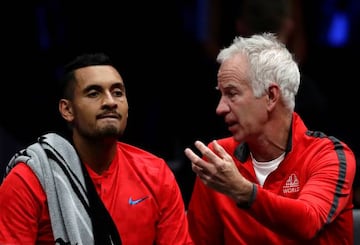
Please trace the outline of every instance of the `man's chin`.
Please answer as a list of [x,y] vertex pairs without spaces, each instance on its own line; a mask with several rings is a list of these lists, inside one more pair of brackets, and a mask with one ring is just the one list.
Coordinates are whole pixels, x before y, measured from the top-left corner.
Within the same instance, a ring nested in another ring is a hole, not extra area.
[[101,137],[109,137],[116,138],[120,137],[123,133],[116,127],[115,127],[109,126],[111,127],[106,127],[102,129],[98,132],[98,136]]

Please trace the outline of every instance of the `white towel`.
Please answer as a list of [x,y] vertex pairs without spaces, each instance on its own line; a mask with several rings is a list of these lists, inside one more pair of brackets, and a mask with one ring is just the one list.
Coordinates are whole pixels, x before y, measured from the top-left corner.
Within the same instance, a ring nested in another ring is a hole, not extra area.
[[80,160],[73,146],[66,139],[55,133],[48,133],[38,138],[37,142],[14,155],[7,166],[5,177],[17,163],[22,162],[26,163],[34,172],[38,178],[47,196],[50,216],[55,242],[62,244],[94,244],[94,239],[91,219],[89,215],[89,201],[86,194],[86,186]]

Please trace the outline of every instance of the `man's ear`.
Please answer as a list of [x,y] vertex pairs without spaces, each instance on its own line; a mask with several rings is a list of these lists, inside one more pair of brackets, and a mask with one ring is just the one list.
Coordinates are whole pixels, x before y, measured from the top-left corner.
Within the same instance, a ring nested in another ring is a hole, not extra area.
[[267,96],[268,101],[268,105],[271,107],[275,107],[274,106],[278,101],[280,98],[280,89],[278,85],[276,84],[271,84],[268,89],[268,94],[267,92],[268,98]]
[[62,99],[59,101],[58,108],[59,106],[59,111],[62,117],[68,122],[72,122],[74,118],[72,106],[71,101],[70,101],[66,99]]

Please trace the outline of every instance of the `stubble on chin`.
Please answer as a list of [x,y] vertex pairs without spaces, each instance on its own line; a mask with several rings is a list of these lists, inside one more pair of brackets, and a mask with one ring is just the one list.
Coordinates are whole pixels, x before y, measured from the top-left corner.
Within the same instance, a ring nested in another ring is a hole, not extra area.
[[109,125],[103,128],[98,131],[98,137],[114,137],[118,138],[118,137],[122,136],[123,132],[123,131],[116,127],[111,125]]

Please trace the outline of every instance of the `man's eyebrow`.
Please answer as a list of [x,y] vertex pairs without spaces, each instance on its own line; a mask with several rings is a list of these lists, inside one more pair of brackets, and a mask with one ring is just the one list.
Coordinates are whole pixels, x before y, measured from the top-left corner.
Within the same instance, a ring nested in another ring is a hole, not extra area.
[[118,87],[122,89],[126,88],[125,87],[124,83],[119,81],[119,82],[114,83],[111,87]]
[[[100,85],[96,84],[93,84],[89,85],[82,90],[85,92],[87,92],[91,90],[101,90],[104,88]],[[125,89],[125,87],[124,83],[119,81],[120,82],[116,82],[111,85],[111,88],[118,88]]]
[[90,91],[91,90],[100,90],[103,88],[100,86],[95,84],[91,84],[93,85],[90,85],[84,88],[83,91],[86,92]]

